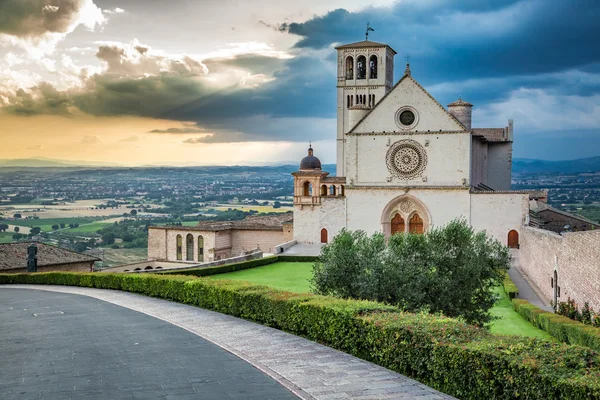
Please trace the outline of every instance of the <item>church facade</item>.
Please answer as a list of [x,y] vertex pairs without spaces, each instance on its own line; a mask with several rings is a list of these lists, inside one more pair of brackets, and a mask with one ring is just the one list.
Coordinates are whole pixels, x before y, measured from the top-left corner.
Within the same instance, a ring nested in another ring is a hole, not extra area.
[[335,177],[322,170],[320,161],[311,147],[294,176],[294,239],[300,243],[327,243],[342,229],[363,230],[369,233],[382,232],[387,236],[400,232],[423,233],[435,226],[440,227],[457,218],[463,218],[477,230],[484,230],[502,243],[516,247],[522,227],[528,222],[529,193],[510,190],[512,157],[513,123],[508,121],[507,126],[499,128],[475,128],[471,126],[472,105],[460,99],[444,108],[412,77],[409,64],[401,78],[394,84],[393,72],[395,51],[387,45],[369,40],[337,47],[337,160]]

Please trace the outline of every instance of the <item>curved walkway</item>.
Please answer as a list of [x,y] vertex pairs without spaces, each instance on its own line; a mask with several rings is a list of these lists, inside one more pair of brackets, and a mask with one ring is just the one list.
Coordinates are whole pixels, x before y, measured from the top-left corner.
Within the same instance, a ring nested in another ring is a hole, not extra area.
[[210,399],[294,400],[298,398],[284,387],[251,365],[214,344],[172,324],[129,309],[92,298],[71,294],[21,289],[2,289],[0,293],[0,388],[0,396],[3,400],[12,399],[185,399],[193,398]]
[[[438,392],[418,382],[384,368],[330,348],[291,334],[226,315],[190,306],[125,292],[75,287],[32,285],[0,285],[0,293],[7,289],[32,289],[84,295],[146,314],[178,326],[206,339],[251,364],[277,381],[302,399],[320,399],[324,400],[343,399],[422,399],[452,399],[452,397]],[[163,367],[159,362],[157,368]]]

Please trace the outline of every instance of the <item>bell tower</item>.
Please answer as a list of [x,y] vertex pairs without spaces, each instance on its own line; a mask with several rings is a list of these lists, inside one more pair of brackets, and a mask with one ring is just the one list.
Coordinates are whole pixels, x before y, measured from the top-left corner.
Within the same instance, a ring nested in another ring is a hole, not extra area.
[[352,114],[350,108],[358,105],[362,108],[369,110],[375,106],[391,89],[394,83],[393,75],[395,50],[385,44],[367,40],[335,47],[338,53],[337,67],[337,141],[336,176],[345,176],[345,134],[352,128],[351,123],[356,122],[354,118],[348,118]]

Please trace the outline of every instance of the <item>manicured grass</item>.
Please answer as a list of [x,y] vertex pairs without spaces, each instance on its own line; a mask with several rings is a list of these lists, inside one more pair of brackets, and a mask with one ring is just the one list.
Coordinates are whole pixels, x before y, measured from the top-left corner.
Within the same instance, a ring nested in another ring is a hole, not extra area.
[[492,315],[501,319],[493,321],[490,329],[492,333],[506,335],[517,335],[541,338],[544,339],[553,340],[553,338],[546,332],[534,326],[520,315],[513,309],[512,304],[505,292],[501,287],[497,287],[496,292],[500,297],[500,298],[491,311]]
[[[312,262],[280,262],[272,264],[240,271],[210,276],[214,279],[242,280],[271,287],[282,290],[299,293],[305,293],[310,292],[310,285],[309,280],[312,276]],[[491,310],[492,315],[501,318],[491,323],[491,332],[497,334],[534,337],[553,340],[548,333],[537,328],[523,318],[512,308],[512,304],[502,288],[498,287],[496,291],[500,298],[498,302]]]
[[312,276],[312,262],[279,262],[268,265],[229,273],[214,275],[210,277],[213,279],[222,279],[248,281],[252,283],[264,285],[281,290],[299,293],[305,293],[310,292],[310,285],[309,280]]

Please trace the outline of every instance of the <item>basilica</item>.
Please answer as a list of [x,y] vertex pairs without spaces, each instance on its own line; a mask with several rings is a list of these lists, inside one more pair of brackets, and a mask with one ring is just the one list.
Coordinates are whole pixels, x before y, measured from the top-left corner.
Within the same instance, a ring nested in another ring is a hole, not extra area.
[[512,247],[519,247],[519,234],[529,215],[529,192],[510,191],[513,135],[513,123],[510,119],[505,127],[491,128],[472,127],[471,118],[473,105],[460,98],[445,108],[412,77],[409,63],[398,81],[394,81],[394,59],[396,52],[386,44],[366,40],[337,47],[337,158],[335,175],[322,170],[317,149],[310,148],[294,177],[294,209],[293,228],[294,238],[298,243],[315,244],[328,242],[342,229],[363,230],[368,233],[381,232],[388,236],[398,232],[422,233],[433,227],[440,227],[457,218],[463,218],[478,231],[483,230],[501,242]]

